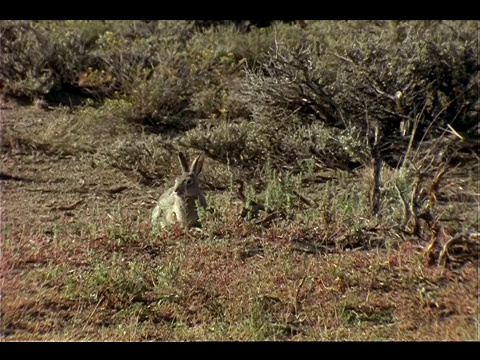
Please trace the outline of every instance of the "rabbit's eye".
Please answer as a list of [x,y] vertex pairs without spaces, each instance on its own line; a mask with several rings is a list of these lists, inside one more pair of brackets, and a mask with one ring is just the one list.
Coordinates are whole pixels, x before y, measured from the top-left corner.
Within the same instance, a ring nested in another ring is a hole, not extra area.
[[189,179],[186,181],[187,185],[191,185],[192,183],[192,179]]

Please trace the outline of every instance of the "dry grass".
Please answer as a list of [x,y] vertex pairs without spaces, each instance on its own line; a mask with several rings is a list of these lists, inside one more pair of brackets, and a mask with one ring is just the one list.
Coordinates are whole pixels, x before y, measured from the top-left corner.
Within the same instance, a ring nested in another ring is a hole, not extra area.
[[[278,210],[278,217],[261,213],[251,221],[241,217],[242,207],[229,183],[225,183],[226,190],[207,193],[214,212],[203,214],[204,233],[187,234],[181,229],[159,234],[151,233],[149,215],[160,189],[143,183],[126,172],[99,162],[96,154],[89,153],[93,139],[85,138],[82,145],[69,153],[62,148],[72,148],[67,140],[78,139],[88,128],[76,132],[67,126],[61,139],[51,129],[62,130],[46,120],[68,123],[63,112],[44,112],[29,107],[1,111],[2,134],[11,134],[2,142],[2,173],[15,177],[1,180],[2,237],[1,252],[1,337],[7,341],[178,341],[233,340],[252,341],[271,340],[306,341],[349,340],[456,340],[479,341],[479,316],[478,263],[468,262],[459,267],[427,266],[423,254],[428,241],[402,232],[391,225],[396,215],[389,215],[389,206],[400,214],[401,204],[398,199],[383,204],[384,220],[376,223],[368,214],[368,171],[354,178],[337,173],[334,180],[308,188],[293,176],[288,184],[275,185],[274,176],[257,197],[253,187],[248,188],[250,198],[266,201],[275,208],[278,198],[287,199],[287,189],[295,189],[320,205],[313,208],[297,200]],[[475,227],[474,215],[478,202],[475,177],[457,178],[457,183],[449,182],[451,189],[462,184],[469,198],[452,198],[444,206],[455,206],[458,216],[470,216],[466,228]],[[107,126],[104,130],[105,140],[94,146],[105,151],[128,132],[110,134]],[[24,138],[23,146],[15,147],[18,135],[28,123],[36,136]],[[394,175],[384,171],[385,193],[394,195]],[[40,138],[50,147],[33,147],[32,142]],[[205,176],[214,178],[217,170],[207,167]]]

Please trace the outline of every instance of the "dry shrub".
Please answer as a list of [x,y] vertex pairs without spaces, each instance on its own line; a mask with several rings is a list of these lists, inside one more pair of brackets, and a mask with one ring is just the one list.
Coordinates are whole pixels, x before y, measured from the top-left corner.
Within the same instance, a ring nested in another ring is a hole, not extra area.
[[145,72],[141,70],[137,72],[137,75],[131,81],[126,98],[131,105],[130,111],[124,115],[130,119],[156,127],[158,126],[181,127],[190,120],[188,108],[189,102],[189,98],[195,87],[195,80],[190,71],[189,65],[185,63],[180,56],[174,54],[159,58],[159,64],[150,73],[145,76]]
[[306,169],[305,163],[311,158],[313,152],[319,152],[326,151],[326,147],[333,138],[333,134],[321,124],[308,127],[299,124],[295,127],[285,127],[279,126],[273,127],[271,122],[266,122],[242,120],[235,121],[223,120],[209,121],[187,132],[181,142],[186,146],[206,152],[210,157],[220,162],[243,170],[248,174],[254,174],[264,167],[267,162],[271,163],[272,168],[298,173]]
[[99,21],[83,21],[80,27],[75,21],[68,22],[54,21],[50,22],[42,21],[2,21],[0,28],[2,47],[2,53],[0,69],[0,77],[5,86],[6,93],[19,96],[24,95],[32,97],[57,91],[65,84],[73,85],[81,72],[86,70],[93,60],[89,52],[94,43],[97,36],[104,28]]
[[253,28],[248,32],[244,32],[233,26],[223,25],[193,34],[186,45],[186,49],[192,60],[195,71],[201,84],[192,96],[191,108],[199,118],[222,118],[226,119],[251,118],[251,113],[244,100],[240,95],[243,77],[241,71],[244,67],[253,68],[257,66],[260,59],[266,55],[271,47],[280,40],[293,44],[301,39],[302,33],[300,27],[278,24],[268,28],[257,29]]
[[278,41],[255,69],[248,69],[243,95],[256,121],[284,122],[294,128],[292,121],[287,121],[294,116],[305,124],[320,122],[328,126],[342,130],[343,141],[338,140],[339,149],[344,149],[346,144],[353,156],[365,164],[378,155],[376,150],[396,141],[394,137],[415,135],[415,145],[426,138],[438,136],[448,124],[464,131],[474,131],[474,115],[478,113],[478,85],[475,80],[478,76],[478,47],[475,41],[475,21],[464,24],[437,22],[426,24],[422,22],[324,22],[308,30],[322,34],[313,45],[305,42],[291,48]]
[[151,135],[140,139],[121,139],[110,145],[99,149],[95,155],[95,160],[97,164],[106,164],[118,169],[128,176],[142,184],[153,185],[157,185],[168,180],[173,172],[178,168],[176,156],[172,143],[169,139]]
[[156,55],[158,50],[165,49],[178,50],[182,45],[182,38],[193,27],[188,21],[111,21],[89,20],[73,20],[69,21],[1,21],[0,26],[0,35],[4,52],[1,61],[0,78],[5,85],[4,92],[10,95],[34,97],[45,96],[51,101],[59,101],[71,105],[62,98],[62,93],[74,93],[89,97],[102,99],[113,96],[117,90],[122,93],[132,89],[132,83],[139,71],[145,69],[150,70],[158,64]]

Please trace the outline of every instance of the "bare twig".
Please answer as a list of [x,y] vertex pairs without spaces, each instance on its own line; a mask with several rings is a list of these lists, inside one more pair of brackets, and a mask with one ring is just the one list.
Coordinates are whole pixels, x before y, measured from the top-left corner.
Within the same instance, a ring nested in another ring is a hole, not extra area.
[[412,214],[411,214],[409,206],[404,196],[398,186],[396,182],[394,185],[396,190],[403,205],[403,215],[402,228],[405,230],[409,220]]
[[56,207],[54,210],[65,211],[69,211],[73,210],[79,205],[83,203],[83,200],[78,200],[78,201],[71,205],[63,206]]
[[450,124],[447,124],[447,128],[456,136],[462,140],[464,140],[464,136],[463,138]]
[[374,182],[373,183],[373,187],[371,196],[372,212],[375,217],[379,214],[380,207],[381,193],[380,189],[381,183],[381,175],[382,159],[376,156],[375,155],[374,161],[373,178]]
[[293,190],[292,193],[297,196],[300,200],[308,206],[314,208],[315,208],[319,206],[314,200],[308,198],[303,195],[302,195],[295,190]]
[[300,310],[300,303],[299,299],[300,291],[308,276],[309,275],[305,275],[301,280],[299,284],[296,289],[293,307],[294,315],[298,314]]
[[414,184],[414,187],[411,194],[411,197],[409,206],[410,210],[410,214],[412,214],[414,221],[414,226],[412,232],[419,237],[421,228],[418,213],[418,202],[419,196],[421,189],[420,185],[422,181],[422,175],[420,175],[416,180]]
[[267,216],[262,219],[255,222],[255,224],[260,225],[266,225],[270,223],[272,221],[277,218],[284,217],[284,213],[280,211],[276,211],[269,213]]
[[129,188],[128,186],[117,186],[119,187],[110,188],[112,189],[107,189],[106,191],[111,194],[116,194],[121,192]]
[[445,166],[439,171],[437,173],[432,181],[430,188],[430,200],[431,204],[433,204],[437,202],[438,193],[439,185],[440,182],[443,177],[448,170],[448,169],[447,165],[443,165]]

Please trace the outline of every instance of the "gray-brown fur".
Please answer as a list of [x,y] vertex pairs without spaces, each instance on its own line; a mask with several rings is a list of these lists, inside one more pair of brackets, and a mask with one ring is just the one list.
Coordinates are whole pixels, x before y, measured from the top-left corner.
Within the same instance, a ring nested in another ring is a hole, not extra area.
[[204,161],[204,154],[197,156],[189,167],[188,161],[183,153],[179,152],[178,156],[182,170],[182,174],[175,179],[175,185],[164,192],[160,197],[152,213],[152,228],[162,227],[162,228],[179,223],[184,227],[188,229],[192,227],[200,227],[197,209],[197,202],[200,207],[207,208],[207,201],[199,185],[199,181],[198,177],[202,169]]

